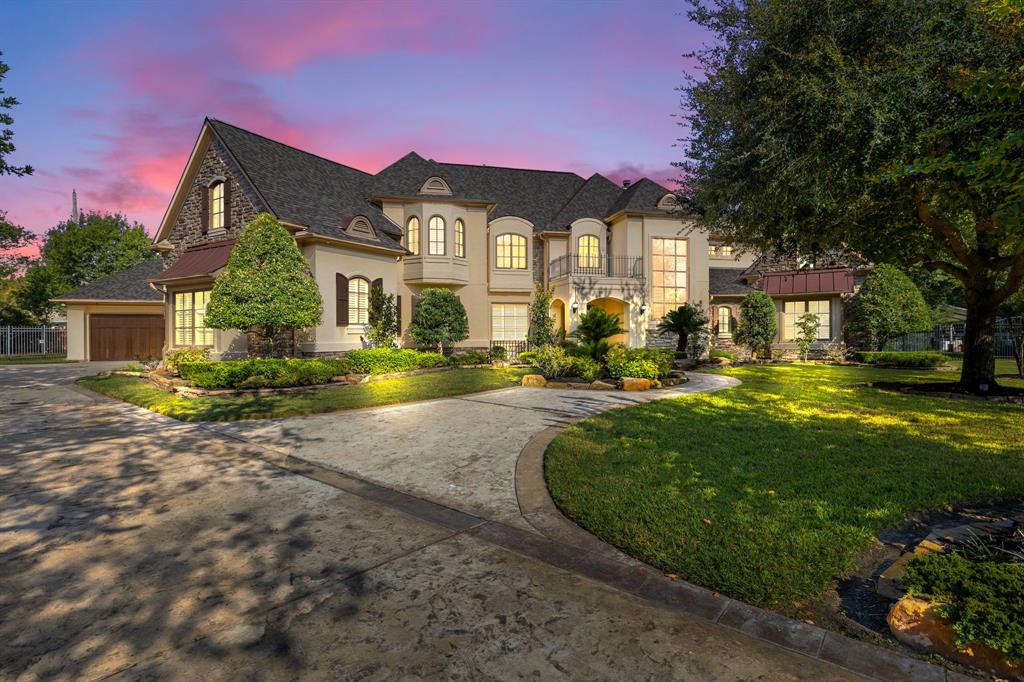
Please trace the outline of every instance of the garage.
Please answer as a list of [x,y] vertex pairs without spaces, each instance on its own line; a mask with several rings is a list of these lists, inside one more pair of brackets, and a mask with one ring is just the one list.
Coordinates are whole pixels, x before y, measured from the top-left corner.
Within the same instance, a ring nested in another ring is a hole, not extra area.
[[137,360],[156,359],[162,357],[165,331],[163,315],[120,314],[90,314],[89,319],[89,358],[94,361],[121,360]]

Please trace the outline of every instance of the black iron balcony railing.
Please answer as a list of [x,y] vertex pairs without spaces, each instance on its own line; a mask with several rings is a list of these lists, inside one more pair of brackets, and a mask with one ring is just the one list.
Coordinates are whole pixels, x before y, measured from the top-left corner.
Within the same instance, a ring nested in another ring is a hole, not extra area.
[[627,278],[643,278],[642,256],[618,256],[606,255],[596,256],[588,254],[570,253],[550,261],[549,266],[549,279],[553,280],[565,276],[581,276]]

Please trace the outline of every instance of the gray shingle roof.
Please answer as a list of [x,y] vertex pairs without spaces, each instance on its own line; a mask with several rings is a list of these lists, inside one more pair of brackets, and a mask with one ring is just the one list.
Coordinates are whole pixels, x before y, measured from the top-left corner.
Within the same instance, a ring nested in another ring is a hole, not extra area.
[[744,295],[758,289],[747,284],[740,278],[745,273],[745,268],[709,268],[709,294],[714,295]]
[[[373,175],[309,153],[214,119],[208,119],[210,126],[241,167],[274,214],[283,221],[307,227],[312,233],[348,241],[402,249],[399,243],[403,230],[387,218],[379,207],[369,202]],[[378,240],[362,238],[348,234],[341,229],[341,219],[356,215],[365,215],[377,232]]]
[[158,275],[163,269],[163,260],[156,258],[142,263],[108,277],[81,286],[55,299],[55,301],[74,300],[142,301],[149,302],[163,302],[163,294],[147,284],[147,280]]
[[[669,190],[645,178],[624,190],[597,173],[586,180],[572,172],[539,170],[437,162],[411,152],[373,176],[364,172],[294,148],[214,119],[207,119],[216,134],[237,161],[272,210],[283,221],[308,226],[311,232],[350,241],[380,244],[397,247],[404,230],[390,221],[370,198],[374,196],[414,197],[429,178],[437,176],[447,181],[455,199],[486,202],[495,205],[488,217],[518,216],[532,222],[536,230],[565,229],[572,221],[585,217],[600,219],[621,210],[656,211],[658,202]],[[342,232],[341,219],[364,214],[378,231],[379,243]]]

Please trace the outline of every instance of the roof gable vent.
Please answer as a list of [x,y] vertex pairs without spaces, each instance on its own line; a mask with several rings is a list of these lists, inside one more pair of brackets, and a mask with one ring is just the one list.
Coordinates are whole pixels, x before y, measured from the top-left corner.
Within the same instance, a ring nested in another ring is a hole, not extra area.
[[451,196],[453,193],[450,187],[444,179],[435,176],[428,179],[419,190],[420,194],[447,196]]
[[679,207],[679,202],[677,197],[671,193],[666,193],[659,201],[657,205],[657,209],[668,210],[673,210]]
[[368,239],[376,239],[376,234],[370,221],[364,215],[359,215],[348,219],[343,219],[342,223],[342,227],[346,234],[356,237]]

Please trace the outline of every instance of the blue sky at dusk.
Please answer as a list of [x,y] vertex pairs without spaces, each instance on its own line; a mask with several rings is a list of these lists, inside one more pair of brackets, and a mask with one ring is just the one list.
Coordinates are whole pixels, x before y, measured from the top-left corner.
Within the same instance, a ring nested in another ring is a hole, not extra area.
[[669,163],[680,159],[677,87],[693,64],[681,56],[708,38],[686,20],[683,1],[644,2],[373,2],[299,3],[16,2],[6,10],[0,45],[11,71],[1,85],[22,103],[13,110],[16,152],[10,162],[36,166],[33,178],[0,177],[0,206],[11,220],[41,233],[68,215],[73,187],[83,208],[120,211],[153,230],[161,217],[206,114],[373,173],[412,150],[441,161],[570,170],[587,175],[597,170],[617,180],[648,176],[663,182],[676,175]]

